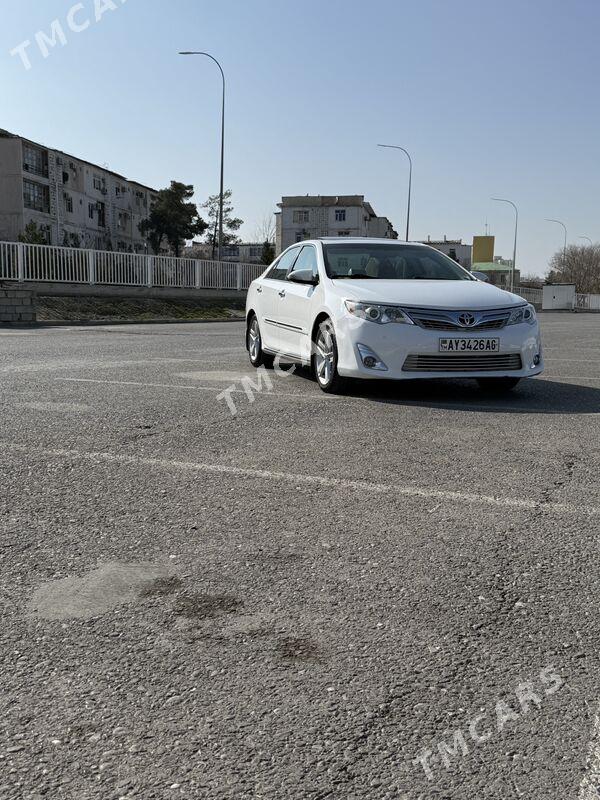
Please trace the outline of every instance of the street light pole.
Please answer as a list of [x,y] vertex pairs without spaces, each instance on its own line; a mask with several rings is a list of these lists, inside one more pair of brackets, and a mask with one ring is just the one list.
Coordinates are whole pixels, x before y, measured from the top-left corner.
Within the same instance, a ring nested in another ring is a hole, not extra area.
[[409,241],[409,228],[410,222],[411,200],[412,174],[412,160],[410,155],[407,150],[402,147],[393,145],[379,144],[378,147],[400,150],[408,157],[409,165],[408,197],[406,227],[406,241]]
[[218,260],[220,261],[222,256],[223,242],[223,221],[224,199],[224,161],[225,139],[225,107],[226,85],[224,72],[218,60],[208,53],[199,51],[180,51],[179,55],[187,55],[204,56],[210,59],[216,64],[220,71],[222,79],[222,104],[221,127],[221,154],[220,177],[219,221],[218,242]]
[[514,238],[513,255],[511,275],[510,290],[514,291],[514,280],[516,265],[517,242],[518,230],[518,209],[514,202],[506,199],[493,197],[492,200],[494,201],[507,203],[512,206],[515,212],[515,221]]
[[557,224],[563,227],[564,231],[564,235],[563,258],[563,268],[567,267],[566,266],[566,260],[567,238],[567,230],[566,226],[562,221],[553,219],[546,219],[546,221]]
[[590,246],[593,246],[593,243],[591,238],[587,236],[580,235],[578,238],[584,239],[588,241]]

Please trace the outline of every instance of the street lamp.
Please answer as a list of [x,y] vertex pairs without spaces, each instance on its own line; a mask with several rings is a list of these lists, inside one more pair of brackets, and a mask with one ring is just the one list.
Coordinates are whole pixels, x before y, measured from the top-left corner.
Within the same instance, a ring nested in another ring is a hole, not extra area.
[[204,56],[210,59],[216,64],[220,71],[222,78],[223,89],[222,90],[222,107],[221,130],[221,156],[220,179],[219,218],[218,247],[218,260],[221,261],[223,242],[223,219],[224,197],[224,160],[225,138],[225,90],[226,88],[224,72],[218,60],[208,53],[199,51],[180,51],[178,55],[191,56]]
[[410,155],[407,150],[402,147],[393,145],[379,144],[378,147],[400,150],[408,156],[409,164],[409,171],[408,194],[407,214],[406,223],[406,241],[409,242],[409,226],[410,220],[411,198],[412,174],[412,160]]
[[492,197],[492,201],[502,202],[510,204],[513,208],[515,212],[515,221],[514,238],[513,255],[510,286],[510,290],[513,291],[514,287],[514,277],[516,265],[517,240],[518,230],[518,209],[513,201],[501,198]]
[[593,246],[593,243],[591,238],[587,236],[580,235],[578,238],[584,239],[588,241],[590,246]]
[[563,259],[563,267],[566,267],[566,260],[567,238],[567,230],[566,225],[562,222],[558,220],[552,219],[546,219],[546,221],[560,225],[564,230],[564,236]]

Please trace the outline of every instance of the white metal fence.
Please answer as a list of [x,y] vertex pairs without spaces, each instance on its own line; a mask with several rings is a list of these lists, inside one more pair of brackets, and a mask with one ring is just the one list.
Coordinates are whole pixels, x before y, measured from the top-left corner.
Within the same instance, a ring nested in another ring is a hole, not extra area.
[[531,288],[525,287],[520,287],[513,290],[515,294],[517,294],[526,300],[534,305],[538,305],[541,307],[542,303],[543,291],[542,289]]
[[585,294],[577,293],[576,296],[575,308],[578,310],[591,311],[600,311],[600,295],[596,294]]
[[11,280],[21,282],[51,282],[101,285],[243,290],[266,269],[262,264],[248,264],[113,252],[7,242],[0,242],[0,280]]
[[[8,242],[0,242],[0,280],[9,280],[21,282],[47,282],[103,285],[178,288],[245,290],[265,269],[265,265],[226,262],[102,251]],[[577,293],[575,299],[574,309],[586,311],[600,311],[600,295]],[[529,302],[542,307],[543,289],[521,287],[513,291]]]
[[[594,294],[576,293],[573,303],[573,310],[588,311],[593,311],[600,312],[600,294]],[[543,290],[534,288],[521,287],[514,290],[514,293],[519,295],[529,302],[542,308],[544,307],[543,300]]]

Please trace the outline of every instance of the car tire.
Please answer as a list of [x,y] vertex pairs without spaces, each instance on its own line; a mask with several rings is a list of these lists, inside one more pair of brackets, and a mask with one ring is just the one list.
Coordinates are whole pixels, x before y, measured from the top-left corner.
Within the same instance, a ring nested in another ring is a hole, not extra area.
[[520,378],[508,378],[510,377],[496,378],[491,377],[489,378],[481,378],[477,379],[480,388],[484,391],[502,393],[509,392],[517,386],[520,381]]
[[318,384],[323,392],[335,394],[343,392],[348,382],[339,375],[337,368],[338,362],[338,349],[333,325],[330,319],[326,319],[321,322],[316,331],[313,342],[313,351],[311,359],[313,373]]
[[253,367],[257,368],[263,365],[269,368],[273,366],[274,357],[264,352],[262,348],[262,339],[258,319],[254,313],[248,318],[246,337],[246,345],[249,355],[250,362]]

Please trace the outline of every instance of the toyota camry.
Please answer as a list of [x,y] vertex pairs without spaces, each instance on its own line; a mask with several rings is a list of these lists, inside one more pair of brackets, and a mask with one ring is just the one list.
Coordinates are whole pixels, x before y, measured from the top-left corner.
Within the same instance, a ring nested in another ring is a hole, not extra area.
[[520,297],[477,279],[453,260],[427,245],[380,239],[340,238],[306,241],[290,247],[249,287],[246,310],[246,345],[253,367],[272,364],[274,359],[310,366],[323,392],[342,392],[346,378],[374,379],[475,378],[484,389],[512,390],[521,378],[535,376],[543,371],[542,347],[535,308]]

